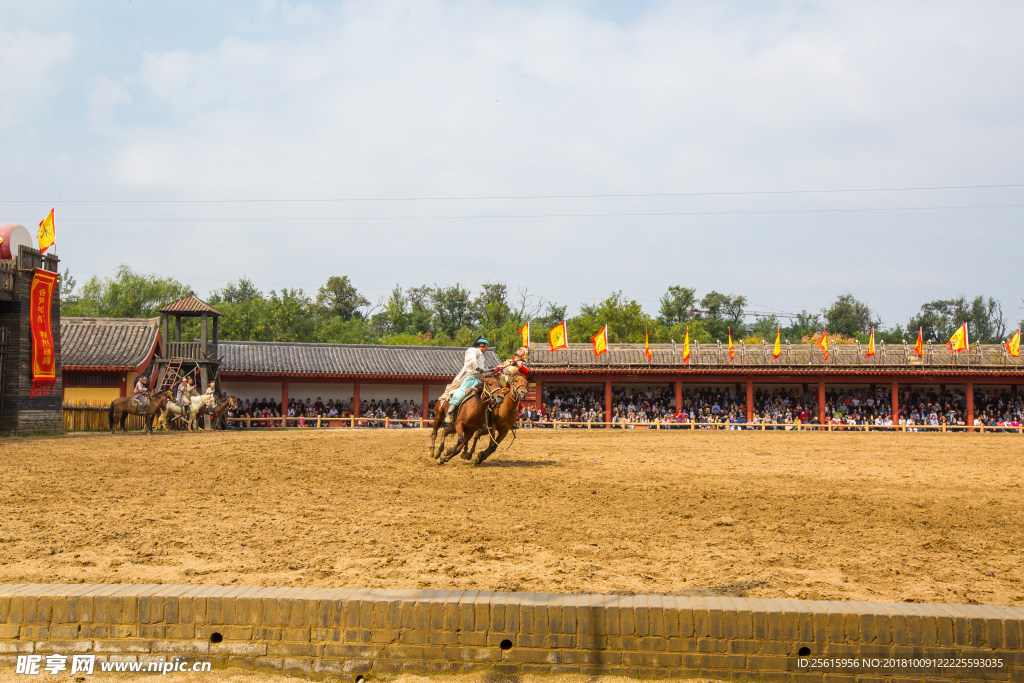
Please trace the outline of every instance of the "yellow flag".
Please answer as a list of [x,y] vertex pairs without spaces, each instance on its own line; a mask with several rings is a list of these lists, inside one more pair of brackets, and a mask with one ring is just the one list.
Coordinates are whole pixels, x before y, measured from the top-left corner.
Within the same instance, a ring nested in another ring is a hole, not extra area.
[[824,353],[824,360],[827,361],[829,356],[828,353],[827,330],[828,329],[824,328],[820,341],[816,344],[823,349]]
[[567,331],[566,322],[564,321],[550,330],[549,336],[549,340],[552,352],[562,348],[567,348]]
[[39,225],[38,237],[40,253],[45,253],[48,248],[53,245],[55,238],[54,215],[54,208],[53,207],[46,217]]
[[684,344],[683,355],[684,363],[689,361],[690,355],[690,350],[689,331],[687,327],[686,330]]
[[529,329],[530,323],[526,322],[525,326],[519,330],[519,334],[522,336],[523,346],[528,349],[530,346],[530,336]]
[[733,341],[731,335],[731,328],[728,328],[728,347],[730,362],[734,361],[734,348]]
[[608,338],[608,330],[607,325],[603,329],[593,336],[591,340],[593,344],[595,356],[599,357],[603,353],[607,352]]
[[773,358],[777,359],[781,354],[781,328],[778,328],[777,335],[774,345],[773,352]]
[[956,353],[969,348],[968,332],[966,323],[964,323],[953,335],[948,343],[951,352]]
[[1010,356],[1017,358],[1019,355],[1019,349],[1021,332],[1019,328],[1005,344],[1006,349]]
[[867,352],[864,358],[869,358],[875,356],[874,335],[874,327],[871,328],[869,343]]

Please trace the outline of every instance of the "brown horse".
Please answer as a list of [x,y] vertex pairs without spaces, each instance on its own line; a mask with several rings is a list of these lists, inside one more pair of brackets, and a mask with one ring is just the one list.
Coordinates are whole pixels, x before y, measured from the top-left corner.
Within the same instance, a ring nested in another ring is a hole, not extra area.
[[218,429],[225,430],[224,418],[224,414],[228,408],[232,408],[236,407],[236,403],[234,397],[229,396],[224,400],[211,409],[205,404],[198,410],[197,417],[210,413],[211,429],[217,430]]
[[[482,428],[485,418],[485,405],[497,401],[500,387],[495,379],[487,377],[479,390],[475,389],[468,395],[459,408],[452,427],[444,428],[443,425],[448,407],[448,401],[439,399],[435,404],[435,413],[431,438],[430,454],[432,458],[436,458],[438,466],[444,464],[466,447],[469,438]],[[447,436],[454,433],[459,436],[455,445],[445,451],[445,441]],[[442,430],[441,445],[434,451],[438,429]]]
[[116,429],[119,423],[122,432],[126,431],[126,422],[129,414],[144,416],[144,431],[150,434],[152,433],[152,424],[154,417],[166,408],[167,399],[171,395],[168,390],[154,395],[150,395],[144,410],[137,407],[131,397],[120,397],[111,402],[108,412],[108,416],[112,434],[116,433]]
[[[526,377],[520,374],[514,374],[509,381],[509,390],[500,405],[487,416],[484,426],[476,433],[472,445],[461,457],[471,461],[473,465],[478,465],[494,453],[498,446],[515,424],[518,419],[519,404],[526,396],[528,392],[528,381]],[[478,440],[484,435],[488,435],[490,442],[486,449],[479,454],[474,456]]]

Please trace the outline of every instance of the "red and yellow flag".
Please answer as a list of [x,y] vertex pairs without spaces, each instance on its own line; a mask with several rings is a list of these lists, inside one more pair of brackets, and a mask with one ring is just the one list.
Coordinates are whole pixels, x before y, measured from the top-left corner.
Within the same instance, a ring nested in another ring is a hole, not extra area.
[[733,341],[731,335],[731,328],[728,328],[728,346],[730,362],[734,361],[734,348]]
[[31,365],[32,385],[30,391],[30,398],[43,395],[53,395],[56,377],[56,366],[54,336],[52,326],[52,309],[53,295],[58,279],[58,274],[37,268],[31,282],[30,293]]
[[823,349],[824,353],[824,360],[827,361],[829,356],[828,351],[827,333],[827,329],[823,328],[822,336],[817,345]]
[[868,348],[865,358],[869,358],[875,356],[874,335],[874,328],[872,327],[871,329]]
[[919,335],[916,343],[914,348],[915,354],[919,357],[923,357],[923,328],[919,328]]
[[1019,349],[1021,332],[1019,328],[1005,343],[1004,345],[1008,354],[1015,358],[1019,357]]
[[530,323],[527,321],[523,328],[518,331],[522,338],[522,346],[526,348],[530,348]]
[[566,321],[564,321],[550,330],[549,336],[549,340],[551,347],[551,352],[563,348],[567,348],[567,330]]
[[607,325],[605,327],[591,338],[593,344],[595,356],[598,357],[602,354],[608,351],[608,328]]
[[781,328],[778,328],[777,332],[777,336],[774,344],[773,353],[773,358],[777,359],[781,354]]
[[645,328],[645,349],[644,354],[650,364],[652,360],[653,356],[649,343],[649,334],[647,328]]
[[689,330],[690,329],[686,328],[684,343],[684,348],[682,352],[683,356],[684,363],[689,361],[690,357],[690,351]]
[[39,249],[41,254],[45,254],[46,250],[53,245],[55,238],[54,213],[54,207],[51,210],[41,223],[40,221],[38,235]]
[[953,335],[948,343],[951,352],[958,353],[969,348],[969,343],[967,325],[965,322]]

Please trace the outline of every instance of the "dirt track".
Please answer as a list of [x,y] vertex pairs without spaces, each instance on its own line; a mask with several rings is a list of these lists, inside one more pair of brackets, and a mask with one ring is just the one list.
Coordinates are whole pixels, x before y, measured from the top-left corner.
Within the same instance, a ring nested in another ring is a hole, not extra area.
[[84,435],[0,440],[3,516],[0,526],[0,582],[107,582],[449,588],[582,592],[628,591],[894,601],[898,600],[1024,604],[1024,514],[1021,484],[1023,439],[1014,435],[816,434],[697,432],[582,432],[523,430],[512,449],[475,468],[458,459],[441,469],[427,460],[424,431],[338,431],[139,436]]

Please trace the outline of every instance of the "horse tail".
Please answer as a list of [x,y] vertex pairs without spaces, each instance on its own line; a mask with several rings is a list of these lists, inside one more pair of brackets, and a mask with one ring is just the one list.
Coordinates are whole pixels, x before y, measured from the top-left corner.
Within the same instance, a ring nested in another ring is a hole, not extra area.
[[109,407],[108,414],[108,419],[111,429],[113,429],[115,424],[114,417],[114,402],[112,401]]

